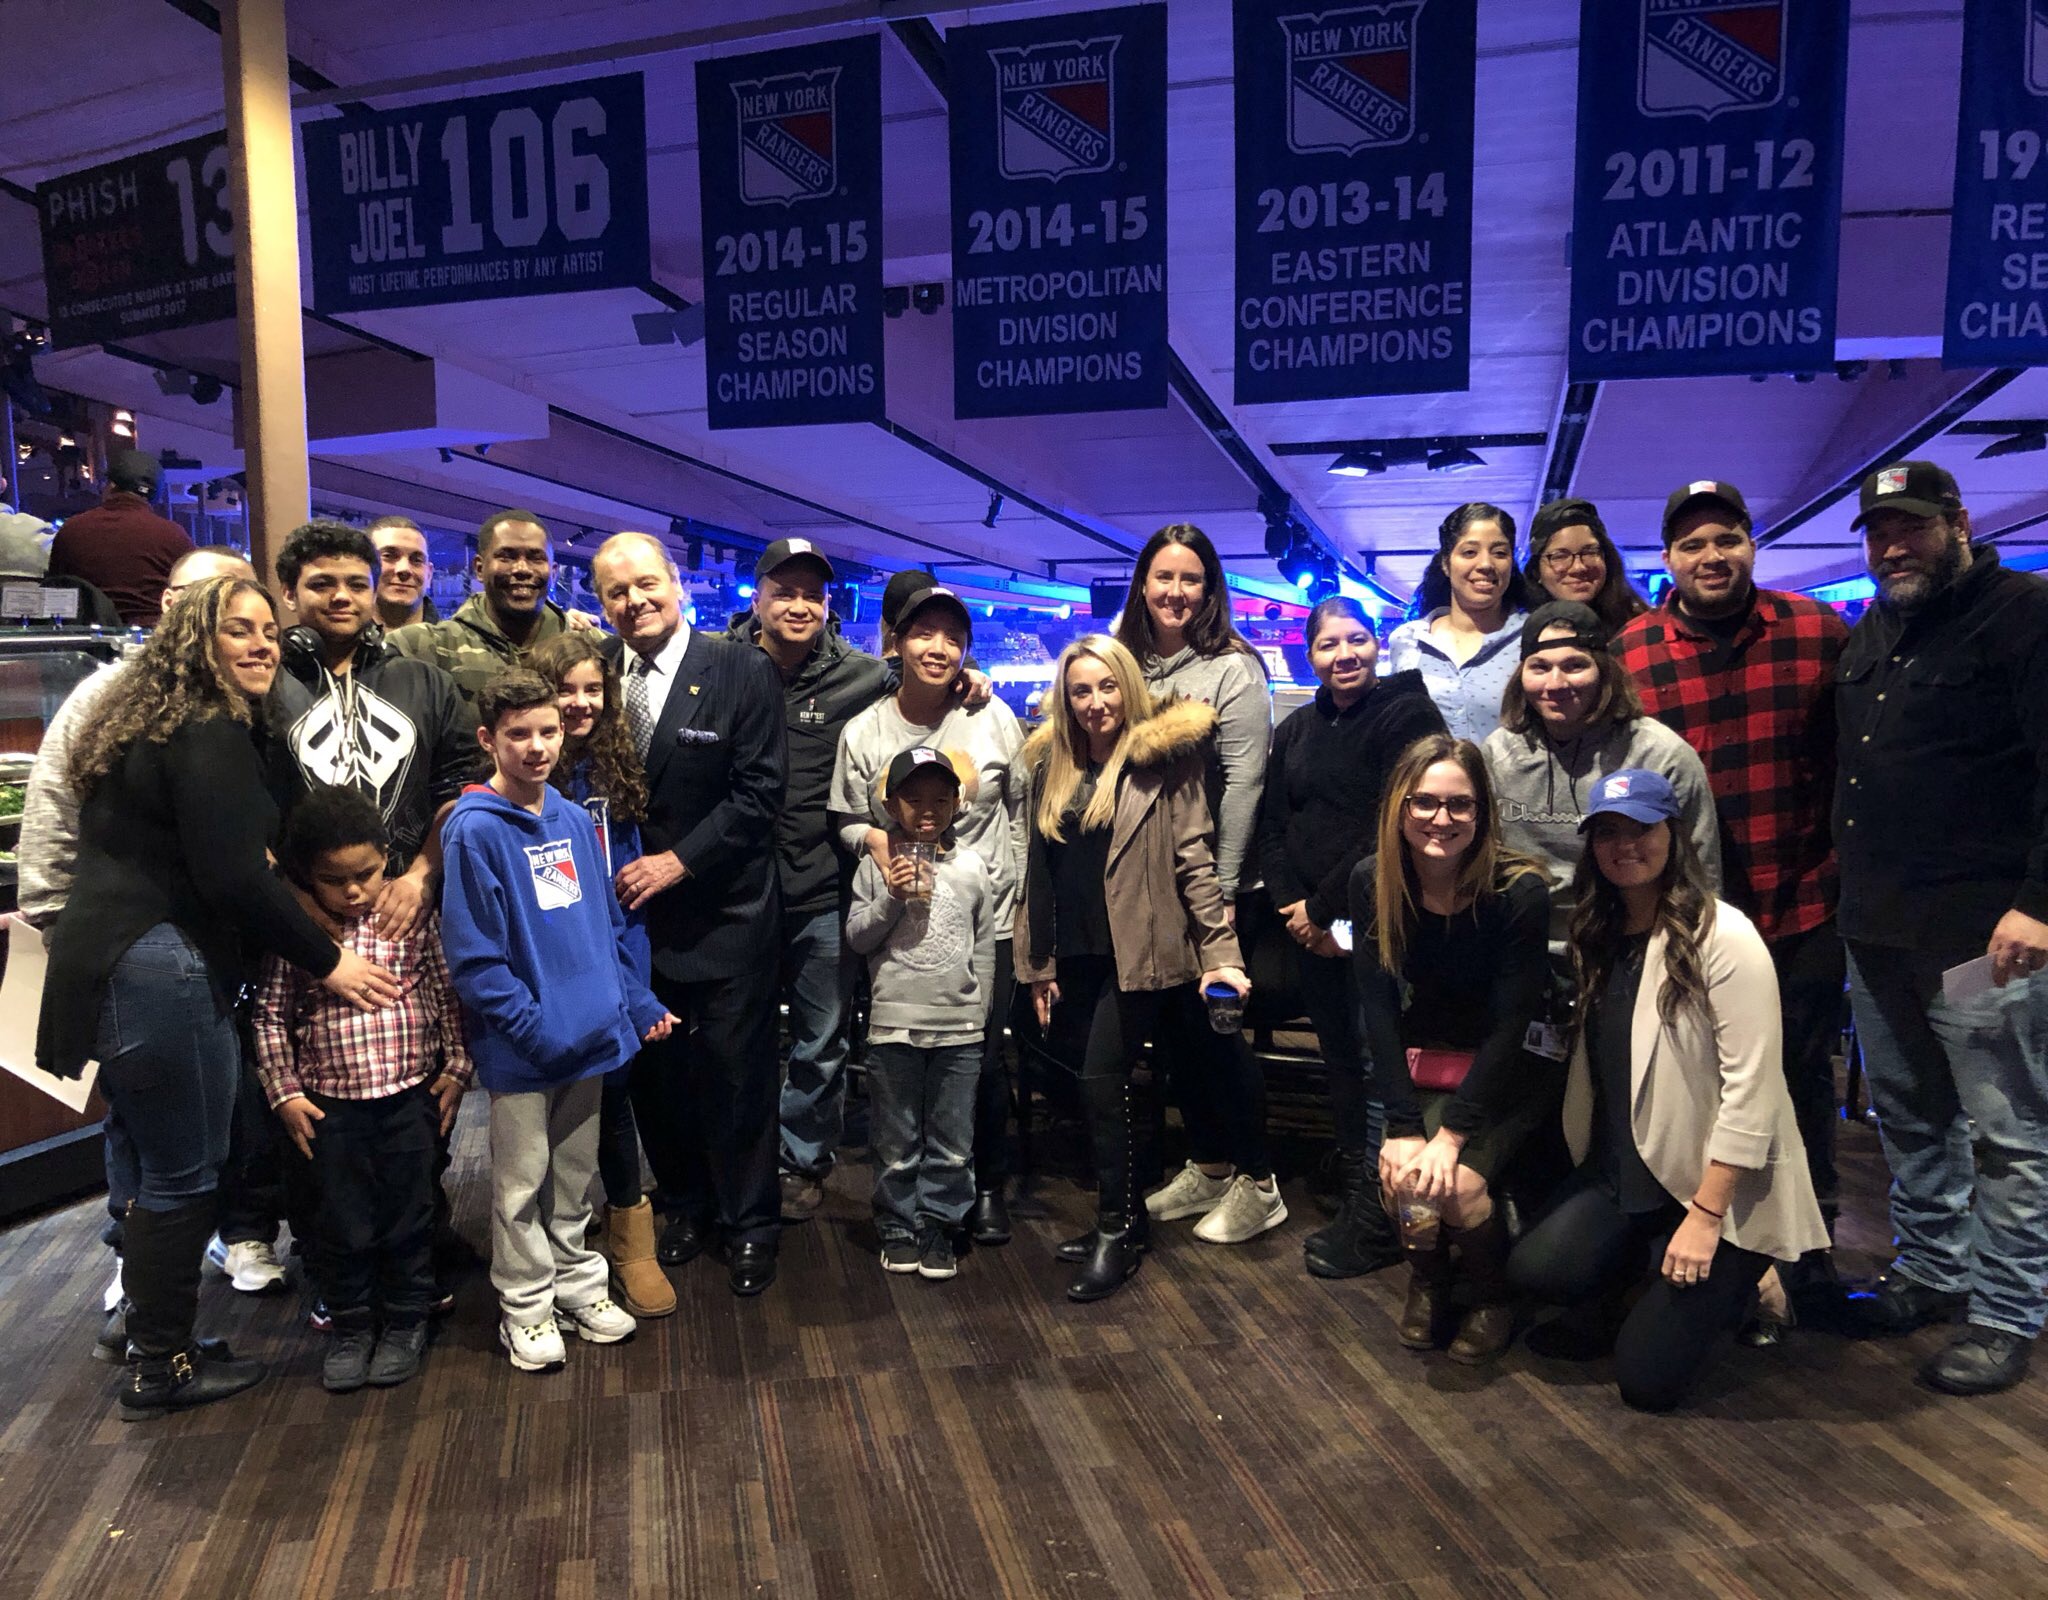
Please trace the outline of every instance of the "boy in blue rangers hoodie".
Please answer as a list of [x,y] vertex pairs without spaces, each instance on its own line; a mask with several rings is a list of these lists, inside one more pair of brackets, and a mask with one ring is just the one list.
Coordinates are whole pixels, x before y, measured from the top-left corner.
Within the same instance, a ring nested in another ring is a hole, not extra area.
[[561,751],[564,728],[553,685],[531,671],[513,668],[479,692],[479,742],[496,769],[489,783],[465,790],[444,825],[443,944],[480,1084],[489,1092],[492,1181],[492,1279],[501,1301],[500,1341],[519,1371],[544,1371],[564,1363],[563,1330],[595,1343],[614,1343],[632,1334],[636,1320],[608,1298],[606,1261],[585,1245],[597,1152],[601,1078],[633,1056],[642,1041],[664,1038],[675,1023],[637,974],[593,822],[585,810],[548,785]]

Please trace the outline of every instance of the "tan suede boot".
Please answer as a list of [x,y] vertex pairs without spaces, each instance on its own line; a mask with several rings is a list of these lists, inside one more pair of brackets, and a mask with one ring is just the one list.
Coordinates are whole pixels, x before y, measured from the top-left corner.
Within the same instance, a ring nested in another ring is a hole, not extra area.
[[606,1252],[611,1263],[611,1279],[615,1301],[636,1318],[658,1318],[674,1313],[677,1303],[676,1292],[657,1261],[653,1214],[650,1201],[644,1197],[637,1205],[628,1208],[610,1207],[606,1208]]

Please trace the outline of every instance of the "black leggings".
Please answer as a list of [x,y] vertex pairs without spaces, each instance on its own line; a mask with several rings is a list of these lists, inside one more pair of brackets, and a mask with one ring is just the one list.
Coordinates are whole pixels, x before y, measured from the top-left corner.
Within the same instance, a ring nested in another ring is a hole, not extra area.
[[1262,1182],[1273,1174],[1266,1136],[1267,1112],[1264,1073],[1243,1033],[1219,1034],[1209,1025],[1206,1005],[1196,984],[1189,983],[1148,995],[1155,1008],[1151,1029],[1155,1062],[1164,1064],[1182,1113],[1194,1161],[1203,1165],[1228,1164]]
[[1674,1287],[1661,1273],[1662,1257],[1686,1209],[1674,1201],[1649,1213],[1626,1213],[1603,1178],[1586,1165],[1575,1170],[1555,1204],[1521,1238],[1508,1260],[1509,1276],[1518,1290],[1537,1299],[1558,1305],[1579,1305],[1627,1289],[1650,1271],[1657,1275],[1626,1317],[1615,1346],[1616,1377],[1623,1401],[1636,1409],[1658,1413],[1675,1407],[1707,1364],[1718,1335],[1736,1328],[1772,1259],[1722,1241],[1704,1280],[1690,1287]]
[[1118,986],[1113,958],[1068,958],[1059,963],[1059,1001],[1055,1014],[1068,1024],[1060,1030],[1067,1039],[1081,1038],[1079,1085],[1097,1179],[1100,1222],[1113,1230],[1142,1217],[1142,1200],[1134,1190],[1135,1118],[1130,1102],[1133,1064],[1147,1037],[1156,1037],[1163,993],[1158,991],[1125,992]]

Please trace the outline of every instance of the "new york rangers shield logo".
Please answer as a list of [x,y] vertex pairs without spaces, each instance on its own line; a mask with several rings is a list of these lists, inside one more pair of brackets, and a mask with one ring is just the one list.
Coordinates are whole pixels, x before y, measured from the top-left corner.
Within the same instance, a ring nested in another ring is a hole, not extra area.
[[785,74],[732,84],[738,125],[739,187],[742,200],[749,204],[790,204],[831,194],[837,187],[836,142],[836,86],[840,70],[837,66],[810,72]]
[[528,858],[537,906],[542,911],[568,907],[581,901],[581,888],[574,859],[571,839],[561,839],[537,846],[522,847]]
[[1278,19],[1286,40],[1287,144],[1293,154],[1329,152],[1351,155],[1368,148],[1399,146],[1411,138],[1415,126],[1416,32],[1426,0],[1394,0],[1390,3]]
[[1109,170],[1116,158],[1113,64],[1121,36],[989,50],[996,77],[999,172],[1008,179],[1043,177],[1051,180]]
[[1638,80],[1638,109],[1646,116],[1696,115],[1708,119],[1721,112],[1759,109],[1777,104],[1783,93],[1789,0],[1641,0],[1641,43]]
[[2030,0],[2026,9],[2025,86],[2035,95],[2048,96],[2048,0]]

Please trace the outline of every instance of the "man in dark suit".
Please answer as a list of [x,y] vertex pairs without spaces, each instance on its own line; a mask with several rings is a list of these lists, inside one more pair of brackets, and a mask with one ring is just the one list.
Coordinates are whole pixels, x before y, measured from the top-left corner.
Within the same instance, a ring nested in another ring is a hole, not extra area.
[[592,560],[592,586],[625,647],[620,658],[625,714],[646,766],[651,802],[642,833],[646,854],[620,871],[616,885],[624,907],[645,912],[652,943],[655,993],[684,1025],[637,1057],[631,1080],[635,1110],[667,1223],[658,1248],[663,1263],[680,1265],[717,1243],[737,1295],[757,1294],[774,1280],[778,1231],[777,935],[780,923],[774,823],[784,801],[787,766],[781,685],[766,655],[689,627],[682,614],[683,594],[676,566],[658,541],[643,533],[621,533],[604,542]]

